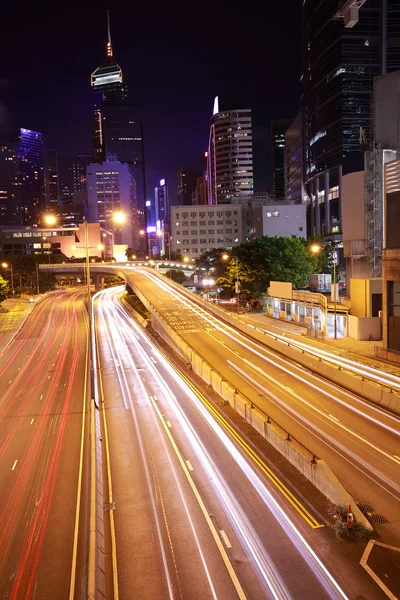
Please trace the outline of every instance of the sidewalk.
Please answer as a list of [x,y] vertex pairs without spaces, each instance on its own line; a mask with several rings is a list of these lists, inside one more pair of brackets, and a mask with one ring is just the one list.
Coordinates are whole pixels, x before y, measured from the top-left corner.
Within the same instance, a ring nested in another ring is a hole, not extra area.
[[272,317],[262,312],[250,313],[252,312],[239,315],[240,319],[273,333],[274,331],[282,335],[287,334],[294,337],[301,337],[303,343],[316,347],[342,354],[346,353],[350,359],[353,354],[355,360],[359,361],[361,357],[367,358],[370,365],[373,360],[374,365],[378,368],[385,371],[394,373],[400,376],[400,369],[398,365],[375,357],[375,347],[378,346],[382,347],[382,340],[368,341],[363,341],[355,340],[349,337],[336,339],[327,337],[323,340],[313,337],[307,336],[307,328],[299,324],[281,320]]
[[33,310],[35,304],[26,299],[8,299],[2,302],[0,310],[0,352],[2,352],[11,341],[25,320]]

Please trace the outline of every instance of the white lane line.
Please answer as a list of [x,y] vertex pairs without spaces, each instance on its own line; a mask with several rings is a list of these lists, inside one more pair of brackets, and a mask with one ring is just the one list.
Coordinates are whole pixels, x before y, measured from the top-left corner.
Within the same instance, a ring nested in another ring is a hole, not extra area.
[[34,421],[34,418],[32,418],[30,422],[30,425],[32,425]]
[[171,422],[170,421],[166,421],[168,427],[171,428],[172,426]]
[[227,536],[227,535],[224,530],[220,530],[220,533],[223,540],[227,548],[232,548],[232,546]]
[[186,460],[187,468],[188,466],[189,471],[193,471],[194,469],[189,460]]
[[17,466],[18,459],[14,461],[11,471],[12,469],[12,471],[15,470],[16,464]]
[[335,421],[339,422],[339,419],[333,415],[329,413],[329,416],[335,420]]
[[400,456],[396,455],[392,455],[395,456],[393,457],[400,461]]
[[398,600],[398,597],[393,594],[382,581],[368,565],[367,561],[372,550],[375,544],[381,546],[400,552],[400,548],[395,547],[380,543],[374,540],[370,540],[367,545],[360,561],[360,564],[367,572],[376,583],[390,600]]

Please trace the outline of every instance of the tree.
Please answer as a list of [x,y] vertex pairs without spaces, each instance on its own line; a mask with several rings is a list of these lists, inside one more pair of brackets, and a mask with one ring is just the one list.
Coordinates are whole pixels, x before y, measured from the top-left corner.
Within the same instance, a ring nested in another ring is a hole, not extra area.
[[[265,293],[271,281],[284,281],[291,282],[296,289],[308,285],[309,278],[312,272],[312,258],[309,253],[306,242],[300,238],[292,237],[266,237],[252,239],[234,248],[231,253],[231,259],[223,275],[218,278],[218,284],[225,288],[232,294],[235,288],[236,277],[238,276],[241,292],[250,295],[258,296]],[[236,256],[238,260],[236,269]]]
[[166,271],[165,276],[171,279],[176,282],[182,284],[185,280],[186,282],[186,277],[182,270],[171,269],[171,270]]
[[132,247],[127,247],[125,251],[125,255],[127,259],[127,260],[131,261],[133,258],[133,256],[135,253]]
[[7,297],[9,288],[9,284],[1,275],[0,278],[0,302],[3,302]]
[[224,254],[228,254],[227,253],[226,249],[220,248],[216,249],[213,249],[202,254],[200,256],[196,261],[196,266],[201,269],[205,269],[210,276],[212,274],[213,278],[218,278],[224,276],[225,272],[227,268],[227,262],[222,258]]

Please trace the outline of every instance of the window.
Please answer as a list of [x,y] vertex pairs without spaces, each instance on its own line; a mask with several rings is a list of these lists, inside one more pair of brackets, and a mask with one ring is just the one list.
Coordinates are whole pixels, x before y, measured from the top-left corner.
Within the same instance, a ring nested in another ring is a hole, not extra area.
[[185,245],[188,245],[190,241],[188,239],[185,239],[185,241],[184,239],[182,243]]
[[215,224],[214,220],[209,220],[208,223],[209,227],[211,225],[213,225]]
[[183,219],[188,218],[188,214],[187,212],[183,212],[182,215],[182,217]]
[[236,215],[238,214],[238,211],[233,211],[233,214]]
[[217,217],[222,217],[223,215],[223,211],[217,211]]
[[13,236],[14,238],[18,238],[22,237],[22,233],[16,232],[14,234],[13,232]]
[[182,226],[187,227],[189,226],[189,222],[187,221],[183,221],[182,224]]
[[190,215],[191,218],[197,218],[197,212],[191,212]]
[[232,233],[232,229],[230,228],[231,229],[226,229],[225,232],[227,234],[231,234]]
[[224,243],[224,239],[223,237],[221,238],[217,238],[217,243],[222,243],[222,244]]
[[196,248],[192,248],[192,252],[193,254],[197,254],[198,253],[198,249]]
[[230,217],[231,215],[231,211],[225,211],[225,215],[226,217]]
[[232,225],[232,220],[230,219],[228,220],[226,220],[225,223],[230,225],[231,223]]
[[193,236],[193,235],[197,235],[198,231],[197,233],[197,230],[191,230],[190,234]]
[[217,229],[217,234],[224,234],[224,229]]
[[217,225],[223,225],[223,220],[217,220]]
[[179,236],[180,235],[180,231],[176,231],[176,235]]
[[211,235],[215,234],[215,230],[213,229],[212,229],[208,230],[208,232],[209,236],[211,233]]
[[191,242],[193,244],[197,244],[198,243],[197,239],[192,239]]
[[303,227],[299,227],[298,229],[301,233],[303,231]]
[[206,244],[207,242],[207,240],[203,238],[204,239],[200,239],[200,244]]
[[211,238],[208,240],[209,244],[215,244],[215,238]]
[[205,226],[206,225],[206,221],[200,221],[200,226]]
[[206,234],[206,230],[200,230],[200,235],[205,235]]
[[179,219],[179,213],[176,213],[175,216],[176,219]]
[[187,236],[189,235],[189,231],[187,230],[183,230],[182,233],[183,236]]
[[206,215],[207,214],[203,211],[199,212],[198,214],[200,218],[204,218]]
[[226,243],[231,243],[233,242],[233,238],[227,237],[226,239]]
[[215,214],[213,211],[209,211],[208,213],[208,217],[214,217],[214,213]]
[[190,224],[192,226],[197,226],[197,221],[191,221]]

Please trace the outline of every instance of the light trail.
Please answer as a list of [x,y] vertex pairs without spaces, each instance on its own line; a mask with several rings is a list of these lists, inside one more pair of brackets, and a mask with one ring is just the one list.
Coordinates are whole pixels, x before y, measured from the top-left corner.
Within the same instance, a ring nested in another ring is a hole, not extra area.
[[[120,306],[107,309],[107,320],[116,319],[111,310],[118,316],[118,320],[113,327],[113,331],[123,332],[140,354],[147,367],[147,371],[153,375],[162,391],[162,396],[172,409],[193,449],[209,478],[234,528],[261,575],[273,598],[285,599],[290,597],[283,582],[279,577],[276,568],[238,502],[213,461],[159,370],[160,364],[190,400],[224,446],[287,535],[331,599],[347,598],[345,594],[281,506],[252,467],[204,405],[199,397],[183,379],[145,335],[142,330],[131,321]],[[116,294],[121,291],[116,289],[98,293],[116,300]],[[148,347],[157,359],[157,365],[152,361],[148,354]],[[134,329],[137,335],[130,334]],[[136,336],[140,336],[139,343]]]

